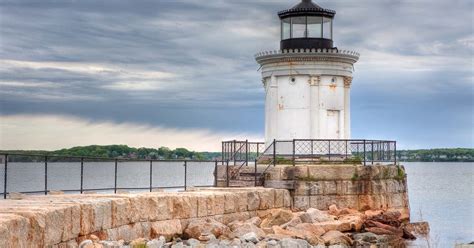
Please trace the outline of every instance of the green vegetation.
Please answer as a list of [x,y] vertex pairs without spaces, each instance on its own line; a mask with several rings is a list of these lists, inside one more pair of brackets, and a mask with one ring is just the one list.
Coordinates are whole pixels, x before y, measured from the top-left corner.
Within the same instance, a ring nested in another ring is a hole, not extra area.
[[353,175],[351,179],[352,181],[356,181],[359,180],[359,176],[358,171],[356,166],[354,169],[354,171]]
[[397,158],[399,161],[412,162],[474,162],[474,149],[470,148],[450,148],[448,149],[433,149],[411,150],[399,150],[397,153]]
[[401,166],[397,166],[397,174],[396,179],[401,180],[405,179],[405,172],[402,168]]
[[[157,149],[153,148],[134,148],[123,145],[110,145],[106,146],[92,145],[91,146],[77,147],[52,151],[37,150],[33,151],[18,150],[12,151],[0,151],[2,153],[11,153],[49,155],[74,156],[81,157],[95,157],[118,158],[149,159],[187,159],[206,160],[221,159],[221,152],[200,152],[190,151],[184,148],[171,149],[166,147],[161,147]],[[453,149],[408,150],[399,150],[397,153],[397,160],[403,162],[474,162],[474,149],[468,148],[455,148]],[[362,163],[362,158],[357,156],[346,159],[344,163],[358,164]],[[292,164],[291,158],[277,157],[277,164]],[[257,154],[251,151],[248,155],[250,162],[257,158]],[[20,159],[17,155],[17,160],[25,161],[34,160],[40,161],[42,158],[33,159],[24,157]],[[334,162],[321,159],[319,163],[330,162]],[[263,163],[266,161],[259,161]]]
[[[179,148],[172,150],[166,147],[162,147],[157,149],[151,148],[134,148],[123,145],[112,145],[106,146],[90,145],[92,146],[76,147],[68,149],[64,149],[53,151],[0,151],[3,153],[11,153],[49,155],[69,156],[80,157],[120,158],[141,159],[184,159],[207,160],[212,160],[221,156],[219,152],[198,152],[190,151],[184,148]],[[26,157],[20,160],[32,160]]]
[[362,164],[362,158],[358,156],[353,156],[355,157],[351,157],[344,160],[344,163],[355,164]]

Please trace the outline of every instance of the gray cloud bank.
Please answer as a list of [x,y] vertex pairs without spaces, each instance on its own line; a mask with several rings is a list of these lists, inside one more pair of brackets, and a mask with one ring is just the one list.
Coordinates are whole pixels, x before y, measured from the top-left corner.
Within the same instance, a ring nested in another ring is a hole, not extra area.
[[[182,129],[207,129],[217,131],[263,133],[263,91],[253,54],[259,51],[277,49],[279,41],[279,24],[275,13],[294,4],[297,0],[259,1],[216,0],[148,1],[0,1],[0,115],[72,115],[92,121],[128,122]],[[364,0],[358,1],[326,0],[317,2],[322,6],[336,10],[335,39],[337,47],[359,51],[363,57],[357,65],[353,88],[353,135],[359,137],[397,139],[405,147],[440,147],[473,146],[474,107],[473,60],[474,45],[472,0],[434,1],[423,0],[415,1]]]

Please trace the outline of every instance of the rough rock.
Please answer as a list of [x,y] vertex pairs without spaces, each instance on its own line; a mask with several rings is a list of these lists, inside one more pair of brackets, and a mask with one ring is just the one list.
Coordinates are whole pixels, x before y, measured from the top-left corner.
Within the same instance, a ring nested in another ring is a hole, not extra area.
[[287,238],[282,240],[281,239],[280,244],[281,248],[308,248],[312,247],[308,242],[304,240],[292,239]]
[[263,228],[270,228],[273,226],[277,225],[281,225],[288,222],[293,218],[293,214],[292,212],[288,210],[276,209],[277,210],[272,210],[268,216],[263,220],[260,226]]
[[380,235],[384,234],[389,235],[395,235],[401,237],[403,234],[403,230],[399,228],[389,225],[381,223],[376,221],[369,220],[365,222],[366,230],[374,233]]
[[324,243],[324,241],[319,237],[325,233],[325,231],[323,228],[307,223],[301,223],[303,224],[299,224],[294,227],[289,227],[288,230],[298,234],[312,245],[315,245]]
[[152,223],[151,228],[151,234],[152,238],[154,238],[162,236],[168,241],[172,240],[173,237],[180,236],[183,232],[182,225],[181,227],[181,222],[178,220],[169,220],[167,221],[161,221]]
[[204,219],[199,219],[191,221],[187,228],[185,229],[184,233],[186,237],[190,238],[194,238],[199,240],[204,241],[208,240],[208,236],[211,234],[218,238],[223,235],[227,235],[230,234],[230,229],[225,225],[210,218],[206,218]]
[[[341,225],[348,225],[350,229],[350,231],[355,231],[359,232],[362,228],[363,225],[365,221],[365,216],[362,214],[356,213],[358,214],[349,214],[340,216],[338,220],[341,222]],[[343,230],[346,231],[348,230]]]
[[332,205],[331,206],[330,204],[328,213],[331,215],[333,215],[338,216],[340,213],[340,211],[335,204]]
[[295,216],[288,222],[280,226],[283,228],[292,227],[293,227],[299,224],[303,223],[300,217],[298,216],[299,215]]
[[146,245],[147,248],[161,248],[166,242],[165,238],[163,236],[163,239],[154,239],[150,241],[147,242]]
[[241,237],[246,234],[249,233],[253,233],[259,238],[257,239],[261,239],[266,235],[264,231],[256,226],[250,223],[246,223],[242,225],[241,225],[235,229],[233,231],[230,236],[233,237]]
[[300,216],[301,220],[305,223],[314,223],[319,222],[330,221],[334,220],[334,218],[328,214],[324,212],[314,208],[310,208],[304,213]]
[[414,223],[408,223],[404,228],[409,232],[420,235],[428,235],[430,232],[430,227],[428,222],[416,222]]
[[338,231],[330,231],[326,233],[322,236],[322,238],[326,245],[345,245],[347,246],[352,245],[353,242],[351,238],[350,238],[344,234]]
[[247,233],[241,236],[240,238],[242,241],[243,242],[251,242],[255,244],[259,242],[259,238],[256,233],[252,232],[248,233]]
[[388,241],[385,235],[377,235],[373,233],[367,232],[363,232],[365,233],[361,233],[353,234],[352,236],[356,247],[368,247],[372,244],[379,245],[387,244]]

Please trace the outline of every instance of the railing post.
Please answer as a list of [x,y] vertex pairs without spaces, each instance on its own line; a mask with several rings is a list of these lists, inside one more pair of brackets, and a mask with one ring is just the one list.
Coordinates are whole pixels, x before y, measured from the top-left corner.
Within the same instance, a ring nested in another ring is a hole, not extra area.
[[256,188],[257,184],[257,159],[255,159],[254,172],[254,185]]
[[217,183],[218,169],[218,163],[217,158],[215,162],[214,177],[214,187],[217,187]]
[[45,176],[44,174],[45,181],[44,192],[46,196],[48,192],[48,156],[45,156],[45,172],[44,170]]
[[258,142],[256,143],[257,149],[257,157],[259,157],[259,148],[260,144]]
[[329,155],[328,153],[329,160],[328,158],[329,162],[331,159],[331,142],[332,141],[328,140],[328,151]]
[[345,157],[347,161],[348,158],[348,140],[345,140]]
[[229,174],[229,160],[227,160],[226,163],[226,185],[228,188],[230,184],[229,181],[230,181]]
[[83,194],[83,181],[84,165],[84,159],[85,158],[81,157],[81,170],[80,174],[81,172],[80,185],[80,193]]
[[292,146],[293,144],[292,157],[293,166],[296,166],[295,159],[295,148],[296,150],[295,146],[295,142],[296,144],[295,139],[293,139]]
[[[236,164],[236,155],[237,157],[236,150],[237,152],[236,147],[236,140],[234,140],[233,151],[233,155],[234,167]],[[231,158],[232,160],[232,157]]]
[[249,147],[248,140],[246,140],[246,166],[248,166],[249,154],[248,153]]
[[397,144],[395,140],[394,143],[394,164],[397,165]]
[[224,159],[225,148],[225,144],[226,143],[222,142],[221,151],[221,160],[224,161],[225,157]]
[[7,177],[8,173],[7,175],[8,165],[8,154],[5,154],[5,158],[4,175],[4,199],[8,198],[7,197]]
[[274,168],[276,165],[276,139],[274,139],[273,144],[273,158]]
[[363,148],[364,162],[364,166],[366,166],[366,141],[364,138],[363,143]]
[[371,162],[373,166],[374,163],[374,158],[375,160],[374,155],[374,141],[372,141],[371,144],[371,158],[372,156]]
[[119,160],[115,159],[114,172],[114,192],[116,195],[117,191],[117,182],[118,166],[118,161]]
[[151,193],[153,190],[153,160],[150,160],[149,171],[149,189]]
[[187,161],[184,161],[184,188],[186,192],[187,189]]

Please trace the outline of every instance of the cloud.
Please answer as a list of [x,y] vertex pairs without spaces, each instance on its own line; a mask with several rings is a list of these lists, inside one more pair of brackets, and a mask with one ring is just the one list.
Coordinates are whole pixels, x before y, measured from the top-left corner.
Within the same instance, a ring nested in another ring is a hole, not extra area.
[[[60,1],[6,0],[0,2],[1,19],[0,28],[0,115],[67,115],[96,122],[131,123],[167,128],[211,130],[220,133],[244,132],[263,133],[263,118],[264,92],[253,54],[263,50],[273,50],[279,47],[279,24],[276,12],[296,4],[297,0],[253,1],[216,0],[212,1],[191,0],[181,1],[128,1],[100,2],[92,0],[74,1]],[[384,122],[385,128],[378,131],[379,135],[404,138],[406,143],[450,146],[471,144],[468,136],[462,135],[447,139],[440,134],[444,128],[453,126],[450,120],[456,119],[459,133],[472,133],[473,122],[463,117],[472,115],[473,84],[472,57],[474,52],[472,28],[472,1],[411,0],[362,0],[358,1],[320,0],[317,4],[337,11],[334,27],[336,47],[361,52],[360,61],[355,65],[352,120],[354,132],[359,137],[369,138],[374,135],[367,127],[366,120],[391,112],[401,119],[407,110],[416,109],[407,123],[422,123],[441,112],[445,114],[444,118],[426,124],[433,128],[418,130],[406,123]],[[425,137],[439,137],[435,140],[419,141],[414,138],[418,132],[426,132]],[[387,134],[392,131],[402,135],[393,136]]]
[[13,115],[11,116],[0,116],[0,149],[53,150],[69,147],[95,144],[99,145],[124,144],[134,147],[152,147],[157,148],[162,146],[166,146],[172,148],[185,147],[192,150],[199,151],[220,151],[221,145],[221,141],[237,137],[243,139],[250,137],[253,140],[262,140],[259,136],[253,135],[249,133],[231,133],[217,132],[201,129],[175,129],[132,123],[94,122],[79,118],[67,116],[47,115],[36,116],[28,115]]

